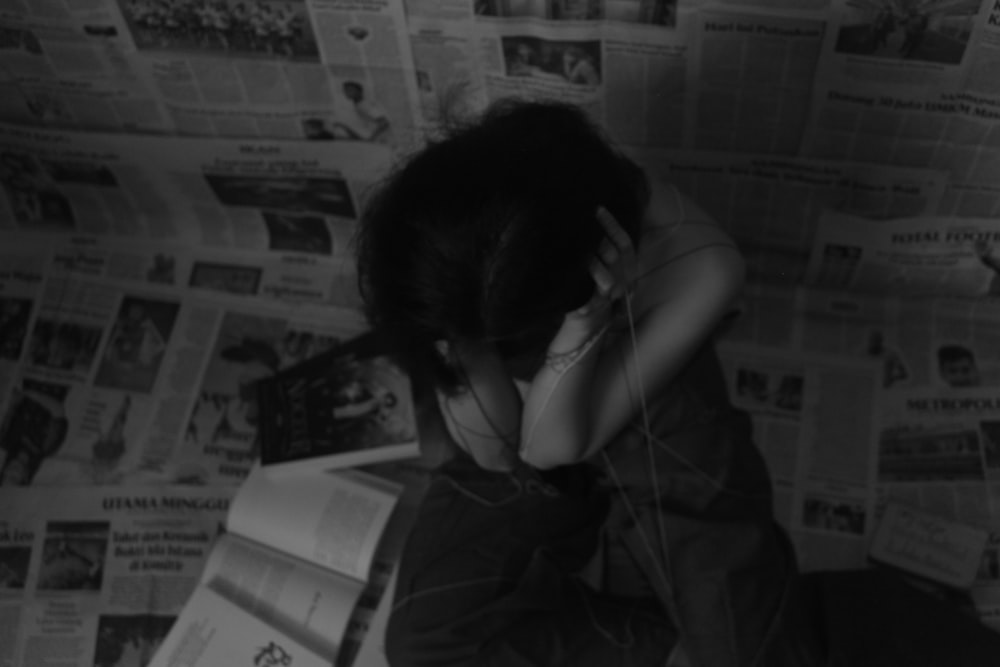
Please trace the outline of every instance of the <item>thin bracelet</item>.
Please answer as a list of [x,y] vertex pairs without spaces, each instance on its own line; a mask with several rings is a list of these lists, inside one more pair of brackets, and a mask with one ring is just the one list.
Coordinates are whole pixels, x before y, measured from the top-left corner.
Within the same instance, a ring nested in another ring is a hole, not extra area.
[[548,352],[545,357],[545,365],[557,373],[561,374],[566,372],[582,359],[586,354],[603,336],[609,328],[610,322],[604,324],[604,325],[581,345],[574,349],[563,353],[554,353]]
[[610,322],[606,322],[604,326],[580,346],[570,352],[546,355],[545,365],[554,370],[557,374],[555,381],[548,389],[537,414],[528,429],[527,434],[521,441],[518,454],[523,459],[532,440],[535,430],[551,399],[566,373],[575,364],[600,340],[610,327]]

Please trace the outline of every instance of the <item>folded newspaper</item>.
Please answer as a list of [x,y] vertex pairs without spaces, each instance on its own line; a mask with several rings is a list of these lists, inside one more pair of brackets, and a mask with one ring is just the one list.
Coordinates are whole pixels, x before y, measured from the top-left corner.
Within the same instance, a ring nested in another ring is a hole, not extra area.
[[897,503],[888,503],[874,536],[869,555],[873,561],[894,567],[923,578],[956,588],[969,588],[975,580],[989,536],[988,531],[947,519]]

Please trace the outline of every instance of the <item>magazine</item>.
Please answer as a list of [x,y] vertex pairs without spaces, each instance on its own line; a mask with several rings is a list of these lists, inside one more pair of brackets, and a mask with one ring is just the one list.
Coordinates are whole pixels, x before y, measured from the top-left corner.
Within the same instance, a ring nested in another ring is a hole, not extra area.
[[277,474],[345,468],[420,456],[413,386],[407,373],[389,357],[379,336],[369,331],[323,353],[258,382],[257,391],[260,412],[258,428],[261,467],[269,474]]
[[367,585],[378,546],[403,488],[391,482],[360,471],[337,471],[304,476],[293,484],[272,479],[256,466],[236,494],[226,519],[226,530],[215,543],[199,583],[150,663],[151,667],[225,667],[229,665],[279,664],[301,666],[332,665],[342,644],[356,606]]

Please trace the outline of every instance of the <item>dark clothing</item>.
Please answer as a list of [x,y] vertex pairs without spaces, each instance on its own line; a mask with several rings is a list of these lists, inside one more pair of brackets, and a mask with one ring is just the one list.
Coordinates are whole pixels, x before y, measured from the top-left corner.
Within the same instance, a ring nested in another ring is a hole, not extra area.
[[[728,404],[724,380],[711,347],[698,354],[675,384],[651,401],[648,412],[652,444],[647,443],[640,420],[623,431],[594,465],[571,466],[544,474],[527,468],[511,474],[481,470],[463,453],[437,471],[402,556],[394,605],[386,636],[387,655],[393,667],[509,666],[806,667],[993,665],[1000,654],[1000,636],[951,608],[879,571],[798,575],[791,543],[772,519],[770,483],[764,462],[752,442],[750,418]],[[576,575],[589,562],[603,564],[599,585],[593,588]]]
[[971,608],[963,610],[960,605],[919,589],[894,572],[882,568],[841,572],[817,572],[803,575],[796,584],[799,616],[795,631],[802,636],[808,635],[823,646],[824,660],[818,664],[828,667],[994,667],[1000,663],[1000,634],[984,626],[973,614]]
[[[461,454],[438,470],[405,549],[387,639],[387,651],[392,665],[441,665],[630,665],[709,664],[718,667],[753,664],[777,636],[778,619],[795,564],[789,545],[771,519],[770,485],[764,463],[751,442],[749,416],[730,407],[713,349],[705,347],[670,390],[651,398],[650,429],[657,441],[648,447],[640,420],[627,429],[607,448],[608,458],[599,464],[567,467],[545,474],[527,468],[511,474],[485,471]],[[599,591],[575,575],[596,554],[605,566]]]
[[428,492],[401,562],[394,607],[386,637],[387,654],[392,665],[473,665],[477,666],[636,665],[663,664],[674,642],[665,615],[643,601],[619,599],[593,591],[574,575],[594,552],[607,504],[583,467],[560,471],[555,475],[512,475],[484,471],[463,455],[443,466]]

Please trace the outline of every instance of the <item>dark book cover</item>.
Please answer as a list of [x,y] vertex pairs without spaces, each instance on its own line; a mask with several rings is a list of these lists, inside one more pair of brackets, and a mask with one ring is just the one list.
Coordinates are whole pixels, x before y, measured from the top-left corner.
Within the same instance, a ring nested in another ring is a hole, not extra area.
[[340,345],[258,382],[257,387],[259,415],[258,434],[262,469],[276,472],[319,471],[415,457],[419,455],[418,433],[412,384],[408,374],[387,355],[381,338],[372,332],[367,332]]

